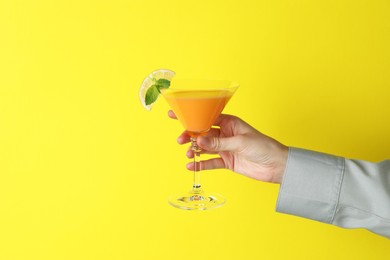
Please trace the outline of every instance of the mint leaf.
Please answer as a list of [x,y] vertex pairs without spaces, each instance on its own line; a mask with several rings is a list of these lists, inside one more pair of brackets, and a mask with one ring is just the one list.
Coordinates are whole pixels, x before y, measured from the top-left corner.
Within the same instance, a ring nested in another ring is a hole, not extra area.
[[145,103],[146,105],[150,105],[156,101],[158,97],[161,92],[160,91],[161,89],[165,89],[169,87],[170,85],[170,81],[166,79],[162,78],[155,80],[153,77],[153,81],[156,83],[150,87],[147,91],[145,95]]
[[159,95],[159,91],[157,85],[152,85],[147,91],[145,97],[145,104],[148,105],[149,105],[155,102],[157,99]]
[[161,78],[157,80],[156,85],[158,89],[158,90],[163,89],[169,88],[170,85],[170,81],[166,79],[162,78]]

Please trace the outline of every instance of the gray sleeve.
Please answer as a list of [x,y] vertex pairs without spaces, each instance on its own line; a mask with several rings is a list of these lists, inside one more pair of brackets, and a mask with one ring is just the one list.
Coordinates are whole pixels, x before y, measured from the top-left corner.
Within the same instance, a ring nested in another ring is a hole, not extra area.
[[390,238],[390,160],[377,163],[347,159],[331,155],[295,148],[290,148],[286,169],[280,189],[276,210],[282,213],[290,214],[346,228],[364,228],[383,236]]

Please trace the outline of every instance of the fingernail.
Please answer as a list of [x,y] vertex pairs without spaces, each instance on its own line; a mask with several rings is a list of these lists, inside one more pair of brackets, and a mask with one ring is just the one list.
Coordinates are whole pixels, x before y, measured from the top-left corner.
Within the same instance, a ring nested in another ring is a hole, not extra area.
[[189,163],[187,163],[186,166],[187,169],[189,170],[193,169],[191,167],[193,163],[191,162]]
[[208,144],[209,142],[209,138],[204,136],[200,136],[202,137],[199,137],[197,141],[198,143],[199,144],[204,146]]

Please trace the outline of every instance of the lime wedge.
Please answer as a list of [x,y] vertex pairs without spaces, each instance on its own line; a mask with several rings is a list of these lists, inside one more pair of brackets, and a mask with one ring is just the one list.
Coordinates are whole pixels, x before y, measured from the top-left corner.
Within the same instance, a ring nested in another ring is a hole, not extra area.
[[165,69],[161,69],[154,71],[145,78],[141,85],[139,92],[140,101],[146,110],[150,111],[153,105],[159,97],[161,89],[168,88],[171,80],[175,74],[173,71]]

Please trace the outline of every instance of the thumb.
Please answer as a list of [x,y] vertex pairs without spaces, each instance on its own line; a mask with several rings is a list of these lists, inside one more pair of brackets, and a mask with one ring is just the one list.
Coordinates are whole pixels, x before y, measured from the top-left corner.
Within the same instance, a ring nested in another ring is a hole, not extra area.
[[232,152],[236,152],[240,150],[242,142],[238,136],[228,137],[223,138],[221,137],[214,137],[200,136],[202,137],[198,137],[197,142],[199,146],[203,149],[210,151],[217,152],[221,152],[225,151]]

